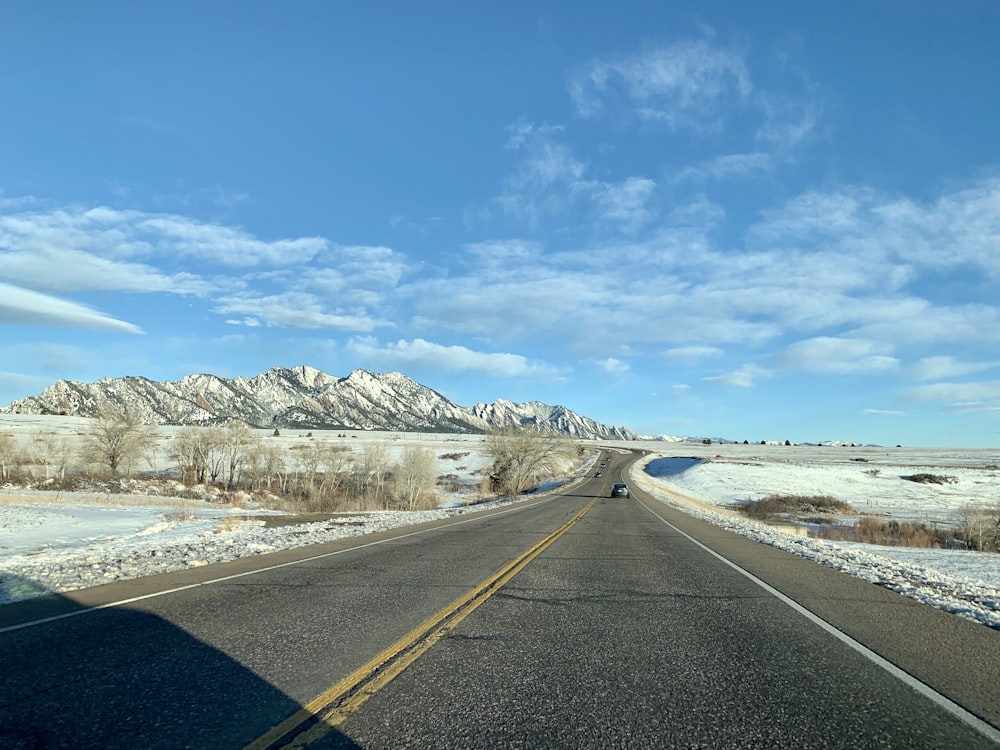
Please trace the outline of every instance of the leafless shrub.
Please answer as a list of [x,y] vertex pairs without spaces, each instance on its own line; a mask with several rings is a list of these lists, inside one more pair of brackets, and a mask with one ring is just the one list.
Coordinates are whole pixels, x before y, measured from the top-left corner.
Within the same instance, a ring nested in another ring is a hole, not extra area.
[[992,552],[1000,552],[1000,499],[992,505],[968,503],[958,512],[958,532],[961,539],[967,549]]
[[515,496],[527,491],[533,484],[556,475],[565,468],[572,453],[572,444],[566,439],[557,435],[524,428],[506,428],[486,433],[485,448],[492,460],[489,477],[484,488],[487,493],[500,493]]
[[782,495],[771,495],[741,507],[743,512],[750,517],[759,520],[766,520],[780,518],[787,518],[816,515],[850,514],[855,511],[847,502],[828,496]]

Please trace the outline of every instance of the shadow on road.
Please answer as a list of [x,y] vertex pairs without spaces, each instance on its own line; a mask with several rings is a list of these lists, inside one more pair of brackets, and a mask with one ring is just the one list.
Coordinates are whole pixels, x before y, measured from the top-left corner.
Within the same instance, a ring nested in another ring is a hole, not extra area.
[[[50,591],[36,600],[0,607],[0,747],[6,750],[53,748],[130,748],[241,748],[301,708],[299,704],[233,658],[159,617],[123,606],[90,611]],[[361,747],[334,730],[324,746],[343,748]],[[20,585],[38,585],[22,579]],[[38,617],[54,619],[37,623]]]

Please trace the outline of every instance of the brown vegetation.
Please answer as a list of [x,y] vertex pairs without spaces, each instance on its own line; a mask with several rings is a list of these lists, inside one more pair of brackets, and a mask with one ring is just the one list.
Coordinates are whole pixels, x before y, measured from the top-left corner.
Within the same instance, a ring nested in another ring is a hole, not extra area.
[[855,525],[832,525],[818,530],[816,535],[821,538],[842,541],[849,541],[888,546],[900,546],[922,548],[951,548],[954,535],[949,530],[912,522],[880,519],[872,516],[862,516]]
[[[437,506],[434,454],[427,448],[407,448],[392,462],[384,445],[366,442],[359,453],[338,442],[308,439],[289,448],[253,432],[240,421],[221,426],[184,428],[168,441],[164,452],[161,439],[128,415],[108,410],[95,420],[92,430],[73,441],[43,435],[20,441],[14,435],[0,434],[0,480],[5,486],[120,495],[138,494],[242,502],[250,498],[261,504],[299,512],[322,512],[390,509],[418,510]],[[167,472],[156,470],[161,456],[170,461]]]
[[854,510],[848,503],[829,496],[777,495],[771,495],[740,507],[742,511],[751,518],[763,521],[779,519],[788,520],[807,520],[812,515],[826,516],[828,520],[835,514],[853,514]]

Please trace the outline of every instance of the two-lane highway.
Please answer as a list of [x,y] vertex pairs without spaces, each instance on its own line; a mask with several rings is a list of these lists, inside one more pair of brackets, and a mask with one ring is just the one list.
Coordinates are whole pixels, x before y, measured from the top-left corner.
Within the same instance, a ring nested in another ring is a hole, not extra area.
[[[992,723],[1000,723],[1000,634],[691,519],[642,497],[607,498],[626,459],[615,457],[600,478],[591,478],[566,495],[445,523],[91,591],[74,598],[96,603],[132,598],[131,603],[85,611],[69,600],[5,611],[0,629],[0,747],[207,748],[290,746],[307,736],[315,747],[994,747],[998,734],[927,690],[894,674],[844,637],[782,598],[781,591]],[[56,617],[32,625],[33,612]],[[311,714],[326,717],[333,726],[317,725]]]

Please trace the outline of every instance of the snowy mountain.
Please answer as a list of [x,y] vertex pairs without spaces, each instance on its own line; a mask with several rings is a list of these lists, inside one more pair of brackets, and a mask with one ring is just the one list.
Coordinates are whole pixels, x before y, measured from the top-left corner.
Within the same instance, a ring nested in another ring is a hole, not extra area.
[[358,369],[346,377],[336,377],[309,366],[276,367],[251,378],[241,377],[227,379],[208,374],[190,375],[179,381],[156,382],[143,377],[104,378],[90,385],[62,379],[36,396],[19,399],[0,409],[0,413],[61,414],[72,416],[95,416],[105,404],[136,415],[146,424],[199,425],[218,423],[235,418],[257,427],[475,433],[508,426],[527,426],[580,438],[628,440],[636,436],[625,427],[609,427],[559,406],[550,406],[537,402],[519,404],[502,400],[469,408],[456,405],[445,397],[398,372],[380,374]]

